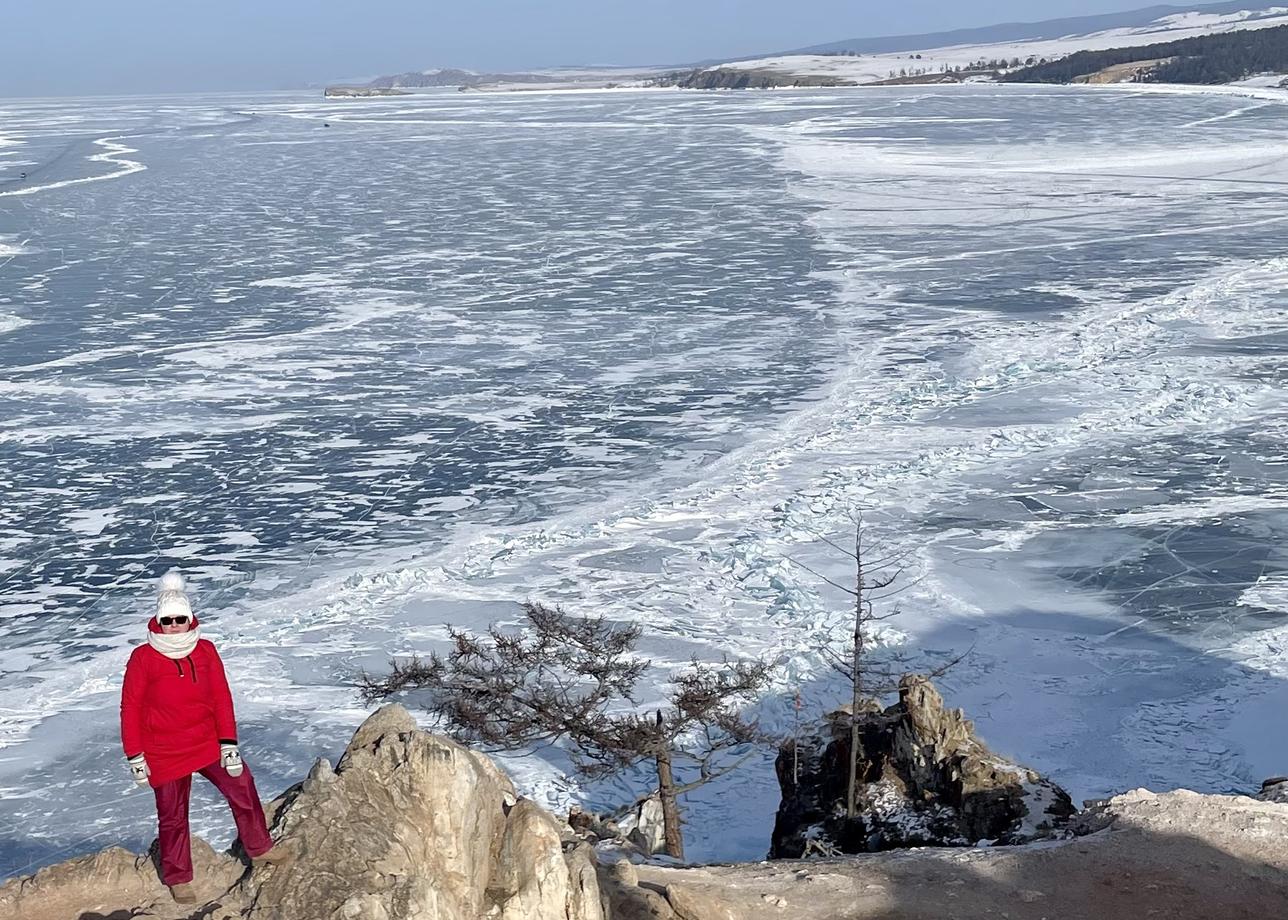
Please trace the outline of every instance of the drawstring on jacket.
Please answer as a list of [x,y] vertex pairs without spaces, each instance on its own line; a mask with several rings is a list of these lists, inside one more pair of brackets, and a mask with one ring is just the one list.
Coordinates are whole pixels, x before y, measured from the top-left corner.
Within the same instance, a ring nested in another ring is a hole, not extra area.
[[182,660],[186,660],[189,664],[189,675],[194,684],[197,682],[196,669],[195,663],[190,655],[184,659],[173,659],[176,665],[180,677],[186,676],[182,666]]

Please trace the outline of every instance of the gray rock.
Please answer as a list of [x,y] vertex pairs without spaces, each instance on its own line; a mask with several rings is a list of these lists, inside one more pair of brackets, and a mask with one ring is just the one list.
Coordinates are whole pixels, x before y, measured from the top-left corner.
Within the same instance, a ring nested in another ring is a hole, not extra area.
[[644,855],[651,855],[663,852],[665,848],[665,832],[663,812],[660,800],[657,796],[650,796],[630,808],[625,815],[619,816],[615,823],[620,834],[624,835],[626,840],[637,847]]

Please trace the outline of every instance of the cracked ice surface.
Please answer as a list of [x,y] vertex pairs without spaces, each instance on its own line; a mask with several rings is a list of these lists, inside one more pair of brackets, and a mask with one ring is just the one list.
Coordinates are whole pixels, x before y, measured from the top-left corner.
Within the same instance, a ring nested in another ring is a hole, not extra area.
[[[1,874],[115,841],[142,847],[151,836],[151,800],[123,776],[114,723],[120,671],[150,599],[148,578],[181,564],[235,683],[245,749],[267,795],[302,775],[311,756],[334,755],[362,714],[347,683],[352,670],[443,642],[445,626],[517,620],[515,601],[530,597],[645,624],[644,651],[666,666],[729,653],[773,656],[783,664],[764,720],[786,730],[797,689],[813,711],[842,698],[819,647],[844,633],[844,601],[804,567],[841,579],[844,567],[820,536],[842,536],[851,507],[864,506],[873,535],[914,555],[918,572],[885,636],[920,664],[972,649],[944,687],[994,749],[1048,773],[1080,799],[1143,785],[1245,790],[1283,767],[1288,751],[1264,721],[1284,705],[1288,499],[1283,359],[1288,333],[1283,105],[1222,96],[1007,87],[751,94],[628,93],[459,95],[330,102],[286,96],[5,104],[4,132],[40,190],[0,200],[0,583]],[[765,762],[692,802],[689,848],[697,858],[761,857],[777,800],[771,768]],[[506,759],[528,794],[559,808],[581,792],[606,805],[626,783],[580,790],[546,751]],[[228,840],[223,806],[202,791],[193,803],[198,829]],[[0,191],[12,190],[17,168],[0,159]]]

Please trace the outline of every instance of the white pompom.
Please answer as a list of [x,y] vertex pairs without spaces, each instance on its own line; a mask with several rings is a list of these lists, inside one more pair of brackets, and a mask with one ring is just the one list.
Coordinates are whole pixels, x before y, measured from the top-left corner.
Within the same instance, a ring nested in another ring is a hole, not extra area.
[[184,580],[178,570],[170,570],[163,575],[160,581],[160,591],[183,591],[185,586]]

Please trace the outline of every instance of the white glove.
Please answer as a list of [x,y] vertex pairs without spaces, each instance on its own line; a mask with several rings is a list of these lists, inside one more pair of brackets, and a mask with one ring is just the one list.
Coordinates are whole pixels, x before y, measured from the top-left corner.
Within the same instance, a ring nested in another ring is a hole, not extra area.
[[222,743],[221,747],[221,764],[228,774],[233,777],[241,776],[243,770],[243,762],[241,758],[238,745],[234,744]]
[[150,773],[144,754],[139,754],[127,760],[132,779],[140,786],[147,786]]

